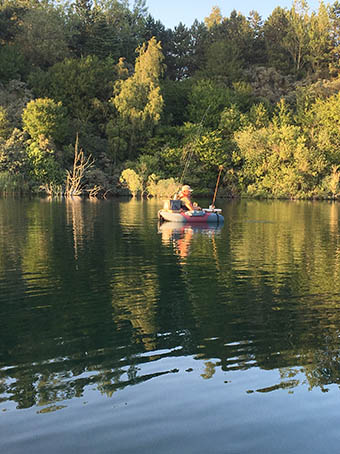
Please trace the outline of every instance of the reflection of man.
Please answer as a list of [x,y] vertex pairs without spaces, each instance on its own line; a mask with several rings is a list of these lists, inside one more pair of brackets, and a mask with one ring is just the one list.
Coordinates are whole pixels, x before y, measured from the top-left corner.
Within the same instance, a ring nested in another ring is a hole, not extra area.
[[187,228],[184,230],[184,234],[182,238],[177,241],[177,249],[179,256],[183,259],[187,257],[189,253],[189,249],[190,245],[193,235],[193,231],[191,228]]
[[190,211],[195,210],[199,210],[201,209],[196,202],[192,204],[191,198],[192,188],[188,185],[184,185],[181,190],[178,196],[182,203],[182,206],[186,209]]
[[189,255],[190,249],[190,244],[192,240],[194,233],[193,229],[189,226],[184,226],[180,224],[175,227],[171,227],[171,223],[163,223],[160,229],[162,236],[162,244],[173,244],[175,253],[180,257],[181,263]]

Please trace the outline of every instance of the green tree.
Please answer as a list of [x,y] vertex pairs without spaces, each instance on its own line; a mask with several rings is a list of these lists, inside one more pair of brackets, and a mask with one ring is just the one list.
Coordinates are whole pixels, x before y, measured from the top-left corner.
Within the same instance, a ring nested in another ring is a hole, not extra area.
[[23,125],[23,129],[29,133],[30,137],[34,140],[38,140],[42,136],[49,140],[51,139],[58,143],[62,142],[67,130],[67,126],[65,110],[60,101],[58,103],[51,99],[47,98],[40,98],[30,101],[27,105],[22,115]]
[[257,39],[257,34],[255,34],[259,32],[258,28],[256,31],[257,24],[254,30],[254,21],[252,22],[240,13],[237,13],[235,9],[231,13],[229,18],[225,20],[221,25],[225,27],[227,34],[227,39],[231,41],[239,50],[240,54],[239,60],[244,64],[252,64],[256,62],[254,51],[255,40]]
[[[96,165],[106,166],[108,159],[111,163],[114,153],[108,139],[107,132],[107,126],[113,106],[108,102],[112,95],[113,83],[120,69],[110,58],[102,60],[93,55],[78,59],[72,58],[56,64],[47,71],[36,71],[30,78],[36,96],[50,98],[61,103],[66,108],[70,126],[69,130],[70,136],[66,136],[63,145],[68,147],[69,152],[64,154],[64,158],[70,161],[72,155],[71,146],[75,133],[79,132],[82,149],[90,150],[96,161]],[[110,133],[110,141],[113,134]]]
[[129,190],[134,198],[135,197],[138,193],[143,191],[143,185],[142,178],[132,169],[125,169],[122,173],[120,178],[120,182],[124,184]]
[[220,115],[223,110],[231,101],[231,91],[215,81],[208,79],[200,79],[193,86],[189,98],[189,104],[188,108],[189,120],[193,123],[201,123],[205,126],[217,128],[220,119]]
[[241,71],[243,64],[240,50],[236,42],[232,40],[226,40],[224,39],[213,42],[206,50],[206,62],[203,70],[201,71],[204,77],[209,77],[210,79],[214,79],[223,83],[227,86],[231,86],[233,82],[239,80],[241,76]]
[[116,59],[126,54],[126,44],[131,45],[130,40],[134,39],[131,27],[131,13],[126,2],[112,1],[114,2],[94,2],[91,0],[77,0],[72,6],[72,10],[69,16],[70,23],[73,31],[70,41],[70,46],[77,57],[85,57],[89,55],[95,55],[101,58],[111,57]]
[[292,8],[288,11],[287,18],[288,22],[287,33],[283,40],[283,46],[289,53],[294,63],[294,70],[296,74],[299,74],[306,64],[307,62],[310,47],[310,18],[308,12],[309,9],[306,0],[294,0]]
[[232,84],[232,88],[226,88],[225,85],[210,79],[199,79],[192,87],[189,97],[189,103],[188,108],[189,120],[194,123],[201,123],[206,126],[216,129],[219,125],[221,113],[227,108],[234,105],[243,113],[247,112],[250,108],[253,102],[253,98],[251,86],[244,82],[237,82]]
[[17,80],[11,80],[6,84],[2,86],[0,84],[0,105],[5,113],[6,122],[7,124],[6,129],[8,128],[10,132],[16,129],[22,129],[22,114],[28,102],[32,100],[33,96],[32,92],[28,88],[26,84]]
[[18,46],[6,43],[4,46],[0,46],[0,81],[7,82],[14,79],[26,78],[27,74],[27,69],[25,59]]
[[335,1],[333,5],[329,9],[329,15],[331,30],[330,32],[331,36],[331,51],[330,49],[331,57],[330,70],[332,75],[335,76],[339,74],[340,66],[340,1]]
[[93,10],[93,4],[92,0],[76,0],[72,5],[69,14],[69,20],[72,31],[70,38],[69,44],[73,52],[79,57],[85,57],[90,53],[91,41],[94,35],[93,30],[95,12]]
[[[237,66],[245,64],[245,63],[250,64],[254,61],[254,57],[253,53],[256,34],[254,32],[253,24],[243,15],[233,10],[231,13],[229,18],[224,18],[222,22],[210,29],[210,35],[205,47],[206,51],[216,42],[220,42],[220,47],[223,46],[227,49],[233,49],[232,59],[235,59],[235,53],[237,50]],[[225,72],[226,76],[229,70],[230,71],[232,65],[229,64]],[[218,54],[216,59],[220,58],[221,54]],[[226,57],[224,57],[225,64],[227,62]]]
[[115,59],[124,57],[129,64],[133,64],[135,59],[135,49],[142,41],[144,30],[144,23],[147,12],[144,0],[135,0],[130,11],[129,0],[97,0],[94,4],[90,3],[91,8],[91,22],[87,26],[88,32],[85,27],[84,39],[85,38],[84,46],[80,43],[78,54],[84,56],[91,54],[95,54],[102,57],[110,56]]
[[18,32],[22,23],[23,17],[30,7],[32,7],[34,2],[25,2],[18,0],[10,1],[12,0],[3,0],[0,4],[0,44],[8,43],[12,44],[14,39]]
[[251,34],[251,38],[249,41],[249,51],[247,56],[246,54],[246,64],[256,65],[261,64],[267,64],[267,57],[265,45],[263,20],[257,11],[252,10],[249,14],[248,21],[250,29]]
[[199,22],[195,20],[189,31],[190,31],[191,41],[191,52],[190,56],[187,60],[188,69],[187,70],[188,76],[194,76],[197,70],[204,68],[205,63],[206,59],[206,49],[211,43],[211,36],[207,28],[204,24]]
[[204,18],[204,21],[207,28],[210,29],[217,25],[221,23],[223,19],[220,8],[217,6],[213,6],[211,11],[210,15]]
[[187,109],[189,100],[189,96],[191,87],[191,80],[175,81],[167,79],[162,81],[161,82],[161,88],[162,94],[164,101],[164,106],[162,118],[162,122],[166,124],[176,125],[182,125],[187,119]]
[[142,37],[143,41],[149,41],[151,38],[155,37],[158,42],[159,40],[162,44],[163,52],[165,52],[165,47],[169,40],[169,35],[170,29],[166,30],[164,26],[161,21],[157,20],[157,21],[149,14],[144,19],[143,24]]
[[193,47],[192,49],[192,36],[190,30],[186,26],[181,23],[179,23],[169,35],[169,44],[167,52],[166,65],[166,76],[172,80],[180,81],[189,77],[189,69],[191,64]]
[[148,43],[141,46],[138,50],[139,55],[136,60],[134,74],[125,80],[120,80],[115,83],[115,95],[113,99],[113,103],[119,114],[126,124],[127,132],[130,133],[129,152],[131,157],[137,144],[138,136],[142,137],[150,136],[155,125],[159,122],[163,106],[163,99],[160,90],[159,79],[163,70],[162,64],[163,58],[160,44],[153,37]]
[[276,7],[264,23],[263,30],[264,42],[266,50],[268,65],[273,67],[288,74],[292,69],[293,63],[291,55],[283,44],[288,32],[288,19],[286,10],[285,10],[280,7]]
[[126,156],[126,152],[128,148],[128,144],[126,139],[124,137],[124,123],[118,118],[113,118],[109,120],[106,126],[106,133],[108,140],[108,150],[113,162],[114,166],[119,162],[123,161],[124,157]]
[[33,9],[29,9],[24,16],[18,33],[15,38],[14,42],[16,43],[26,59],[26,63],[36,67],[47,68],[57,62],[62,60],[69,55],[68,42],[68,30],[66,26],[66,19],[62,9],[57,9],[51,6],[44,7],[39,5],[39,7]]
[[111,59],[101,60],[95,56],[88,56],[88,57],[77,59],[66,59],[62,62],[57,63],[46,72],[38,71],[31,76],[30,80],[34,90],[35,94],[41,97],[49,97],[61,102],[67,109],[71,117],[76,119],[83,123],[94,120],[99,124],[106,116],[105,105],[110,97],[116,70]]
[[320,2],[319,9],[317,14],[313,13],[310,19],[309,38],[309,55],[308,60],[312,71],[318,78],[323,77],[329,77],[329,66],[332,60],[331,51],[332,46],[331,39],[331,23],[327,9],[323,2]]
[[41,136],[38,141],[31,141],[26,150],[31,169],[31,178],[38,187],[46,184],[61,185],[64,180],[64,173],[55,156],[55,151],[52,144],[50,144],[49,140]]

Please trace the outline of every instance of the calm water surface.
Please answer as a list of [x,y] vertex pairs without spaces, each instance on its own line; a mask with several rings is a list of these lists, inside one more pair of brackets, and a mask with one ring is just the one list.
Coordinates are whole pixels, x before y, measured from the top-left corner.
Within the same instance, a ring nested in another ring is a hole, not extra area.
[[340,209],[338,204],[322,202],[222,202],[225,225],[210,228],[157,224],[158,201],[62,201],[1,199],[0,208],[0,453],[149,453],[338,453],[340,438]]

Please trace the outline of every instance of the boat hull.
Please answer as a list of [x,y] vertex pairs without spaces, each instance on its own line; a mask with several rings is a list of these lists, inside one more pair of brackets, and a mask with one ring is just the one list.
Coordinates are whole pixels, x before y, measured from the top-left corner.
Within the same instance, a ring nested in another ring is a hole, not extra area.
[[184,211],[178,212],[163,210],[159,210],[158,215],[160,221],[164,221],[182,223],[213,223],[218,224],[224,222],[224,218],[220,213],[213,211],[198,210],[192,211],[182,212]]

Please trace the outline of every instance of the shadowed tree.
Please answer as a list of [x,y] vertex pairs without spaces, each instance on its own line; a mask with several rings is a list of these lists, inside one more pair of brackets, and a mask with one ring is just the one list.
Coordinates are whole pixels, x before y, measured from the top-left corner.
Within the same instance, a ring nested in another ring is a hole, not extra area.
[[309,38],[309,56],[308,60],[311,67],[311,70],[316,77],[329,77],[329,66],[331,62],[331,49],[332,45],[331,40],[331,22],[326,8],[323,2],[320,2],[319,10],[317,14],[313,13],[310,19]]
[[288,73],[292,70],[293,64],[292,58],[287,49],[283,46],[283,42],[286,37],[288,30],[288,23],[287,12],[280,7],[276,7],[263,25],[264,42],[267,56],[268,65],[273,67],[282,72]]
[[30,64],[34,67],[47,68],[57,62],[62,60],[69,55],[68,42],[68,32],[66,24],[66,19],[62,11],[49,6],[47,7],[40,7],[29,10],[24,16],[21,23],[20,30],[16,36],[14,41],[18,46],[26,59],[26,64]]
[[329,15],[331,26],[330,35],[331,33],[331,57],[332,57],[330,65],[330,70],[333,76],[338,76],[340,69],[340,2],[336,0],[329,10]]
[[192,37],[189,29],[181,23],[178,24],[170,34],[169,41],[170,39],[169,52],[167,58],[167,64],[166,75],[172,80],[183,80],[189,76],[189,70],[192,53]]
[[308,57],[310,36],[309,37],[310,23],[310,18],[308,12],[308,3],[304,0],[294,0],[292,8],[287,13],[288,24],[287,33],[283,40],[283,47],[289,52],[294,64],[294,72],[298,75],[306,65]]

